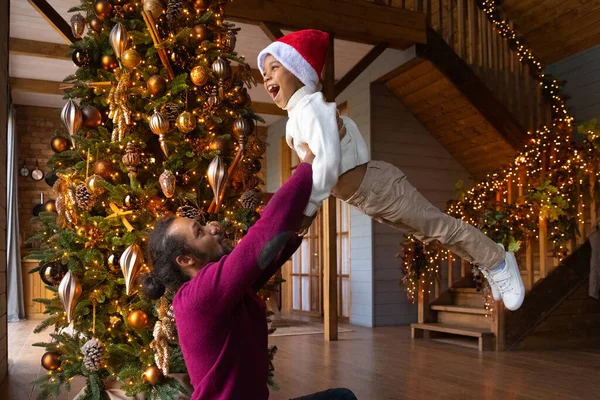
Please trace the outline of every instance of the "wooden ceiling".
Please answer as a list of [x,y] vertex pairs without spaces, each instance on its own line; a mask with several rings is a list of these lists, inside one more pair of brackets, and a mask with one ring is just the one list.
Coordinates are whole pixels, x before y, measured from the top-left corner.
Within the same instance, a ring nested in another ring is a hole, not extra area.
[[525,41],[544,64],[548,65],[596,45],[600,43],[600,0],[504,0],[501,6],[504,15],[507,20],[512,21],[517,32],[524,37]]

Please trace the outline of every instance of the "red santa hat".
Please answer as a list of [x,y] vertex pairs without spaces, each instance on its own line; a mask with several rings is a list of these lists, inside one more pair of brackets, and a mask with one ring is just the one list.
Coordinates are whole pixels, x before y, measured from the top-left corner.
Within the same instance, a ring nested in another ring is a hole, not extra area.
[[266,57],[270,54],[276,59],[288,70],[293,74],[305,85],[315,91],[319,83],[320,75],[324,65],[329,46],[329,35],[325,32],[311,29],[294,32],[284,36],[272,43],[259,53],[258,58],[258,67],[264,75],[264,64]]

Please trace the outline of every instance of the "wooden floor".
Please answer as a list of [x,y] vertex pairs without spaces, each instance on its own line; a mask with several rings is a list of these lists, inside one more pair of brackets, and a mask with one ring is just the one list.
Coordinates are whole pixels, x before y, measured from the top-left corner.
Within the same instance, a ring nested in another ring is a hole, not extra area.
[[[282,388],[280,392],[272,392],[271,400],[283,400],[331,387],[347,387],[353,390],[360,400],[427,399],[594,399],[600,398],[600,350],[480,353],[475,350],[425,340],[411,341],[408,327],[368,329],[352,326],[353,332],[341,333],[339,342],[326,343],[321,335],[288,336],[272,338],[270,342],[280,347],[276,359],[276,380]],[[40,373],[45,372],[38,366],[43,349],[29,347],[31,343],[45,339],[43,335],[30,334],[36,321],[9,324],[9,380],[0,390],[0,399],[23,400],[34,398],[34,390],[28,383]],[[70,399],[81,389],[81,381],[74,381],[72,395],[66,394],[59,399]]]

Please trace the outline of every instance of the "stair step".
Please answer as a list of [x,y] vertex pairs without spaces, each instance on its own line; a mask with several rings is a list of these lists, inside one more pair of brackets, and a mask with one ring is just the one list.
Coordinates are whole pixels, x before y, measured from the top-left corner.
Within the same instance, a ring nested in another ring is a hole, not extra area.
[[474,288],[465,287],[467,288],[451,288],[452,300],[452,304],[463,307],[478,308],[483,308],[485,304],[485,300],[482,292],[477,290]]
[[451,290],[453,292],[461,293],[465,293],[480,294],[480,290],[479,292],[476,288],[468,287],[452,287]]
[[460,313],[468,314],[485,315],[487,314],[487,310],[480,308],[466,307],[458,305],[432,305],[430,309],[437,311],[442,311]]
[[411,324],[411,329],[419,329],[425,331],[431,331],[466,336],[475,337],[479,338],[489,336],[493,336],[493,332],[489,329],[481,328],[476,328],[454,325],[438,323],[415,323]]

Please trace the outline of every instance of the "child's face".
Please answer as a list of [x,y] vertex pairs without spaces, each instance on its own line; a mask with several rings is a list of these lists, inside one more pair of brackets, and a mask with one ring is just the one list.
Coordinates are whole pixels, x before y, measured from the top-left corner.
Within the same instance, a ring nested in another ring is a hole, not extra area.
[[304,86],[300,80],[288,70],[277,60],[272,55],[268,55],[265,59],[264,66],[264,88],[269,94],[276,105],[281,108],[285,107],[291,97],[296,91]]

